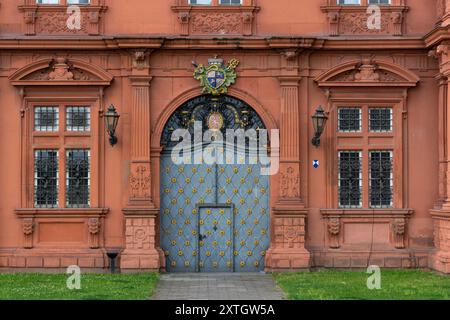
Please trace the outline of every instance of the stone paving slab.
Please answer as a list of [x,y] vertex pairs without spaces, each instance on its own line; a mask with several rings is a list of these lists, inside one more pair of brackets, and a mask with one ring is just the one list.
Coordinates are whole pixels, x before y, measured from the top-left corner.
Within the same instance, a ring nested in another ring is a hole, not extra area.
[[157,286],[155,293],[151,299],[154,300],[280,300],[284,299],[284,294],[281,289],[277,286],[272,276],[268,274],[242,273],[197,273],[183,274],[174,273],[161,275],[160,280]]

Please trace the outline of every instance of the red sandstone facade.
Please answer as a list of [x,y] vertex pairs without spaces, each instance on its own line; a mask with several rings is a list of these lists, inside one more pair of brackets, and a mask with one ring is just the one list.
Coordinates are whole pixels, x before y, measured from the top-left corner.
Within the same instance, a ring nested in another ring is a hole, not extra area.
[[[268,129],[280,129],[281,173],[270,178],[270,246],[264,257],[266,271],[303,269],[310,267],[363,267],[374,264],[384,267],[428,267],[450,274],[450,123],[448,79],[450,72],[450,2],[443,0],[391,0],[391,5],[381,6],[381,29],[367,29],[367,0],[358,5],[339,5],[333,0],[244,0],[240,6],[225,6],[214,0],[211,6],[192,6],[185,0],[132,1],[94,0],[81,8],[81,27],[73,31],[66,27],[68,0],[54,5],[37,5],[35,0],[2,0],[0,8],[0,268],[59,268],[76,264],[83,268],[105,268],[108,262],[105,251],[119,248],[121,270],[164,270],[166,261],[160,243],[161,188],[160,183],[161,135],[170,116],[187,101],[201,95],[199,84],[193,77],[192,60],[206,64],[210,57],[239,60],[238,78],[227,94],[250,105],[259,115]],[[67,207],[64,164],[72,149],[90,149],[90,200],[87,208]],[[34,158],[41,149],[59,150],[59,188],[57,206],[50,208],[36,207]],[[370,205],[369,153],[374,150],[386,150],[392,153],[392,202],[380,209]],[[350,208],[340,205],[339,193],[338,154],[344,150],[361,152],[361,204]],[[64,130],[68,105],[88,105],[91,111],[90,130],[84,132]],[[49,132],[36,131],[35,109],[43,105],[61,109],[58,130]],[[370,131],[367,127],[369,108],[388,107],[392,110],[392,130],[383,133]],[[338,109],[344,107],[359,107],[363,126],[357,132],[340,132]],[[311,118],[319,104],[328,112],[329,120],[318,149],[310,143],[314,134]],[[110,104],[114,104],[121,116],[116,133],[119,141],[113,148],[109,145],[103,117]],[[313,160],[320,160],[320,169],[313,169]]]

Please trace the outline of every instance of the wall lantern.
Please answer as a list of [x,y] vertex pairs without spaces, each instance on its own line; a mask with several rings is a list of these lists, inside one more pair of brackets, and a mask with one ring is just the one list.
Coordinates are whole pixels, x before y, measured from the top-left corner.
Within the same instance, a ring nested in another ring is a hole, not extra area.
[[110,137],[109,139],[111,146],[114,146],[118,141],[117,137],[115,136],[115,132],[117,127],[120,116],[117,112],[113,104],[108,109],[108,110],[104,115],[106,126],[107,131]]
[[315,135],[313,139],[312,140],[312,144],[317,147],[321,146],[320,145],[320,139],[323,132],[325,128],[328,118],[322,106],[319,106],[316,111],[316,113],[312,116],[313,124]]

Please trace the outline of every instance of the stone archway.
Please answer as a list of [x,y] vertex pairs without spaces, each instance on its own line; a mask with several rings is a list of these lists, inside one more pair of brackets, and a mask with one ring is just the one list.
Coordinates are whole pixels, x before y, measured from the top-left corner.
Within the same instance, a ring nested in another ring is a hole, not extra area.
[[[230,96],[215,97],[209,96],[200,96],[187,101],[173,113],[165,125],[161,140],[162,149],[160,165],[161,210],[160,215],[160,244],[165,254],[166,270],[174,272],[255,272],[265,270],[265,256],[270,244],[269,178],[260,174],[260,164],[256,161],[249,161],[256,154],[250,151],[250,141],[246,144],[245,150],[233,149],[234,162],[216,160],[215,164],[194,161],[198,152],[203,154],[206,143],[192,147],[193,154],[189,163],[175,164],[171,155],[176,143],[170,140],[172,133],[179,129],[186,129],[190,136],[194,137],[194,122],[198,123],[203,133],[209,129],[224,133],[228,129],[261,130],[266,128],[258,114],[246,103]],[[215,153],[216,158],[221,153]]]

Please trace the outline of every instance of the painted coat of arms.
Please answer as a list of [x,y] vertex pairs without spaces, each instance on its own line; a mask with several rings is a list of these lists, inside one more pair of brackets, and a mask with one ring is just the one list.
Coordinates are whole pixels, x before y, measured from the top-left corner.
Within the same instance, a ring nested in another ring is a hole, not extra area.
[[237,76],[236,69],[239,64],[239,61],[235,59],[230,60],[227,65],[224,64],[223,59],[219,59],[217,57],[208,60],[209,65],[205,66],[202,64],[193,63],[196,68],[194,72],[194,78],[200,81],[200,84],[203,89],[202,93],[208,93],[217,96],[217,95],[226,94],[229,86],[235,83]]

